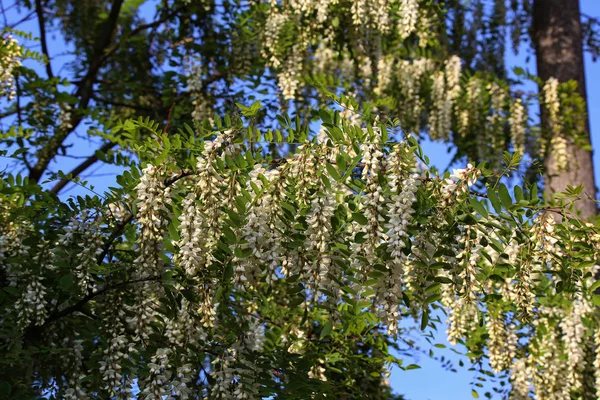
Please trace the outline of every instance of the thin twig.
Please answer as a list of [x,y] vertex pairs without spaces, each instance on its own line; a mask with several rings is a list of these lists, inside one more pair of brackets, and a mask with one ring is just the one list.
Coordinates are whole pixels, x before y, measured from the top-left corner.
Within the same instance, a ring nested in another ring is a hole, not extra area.
[[[61,179],[50,191],[53,193],[57,194],[70,182],[77,177],[88,168],[98,161],[97,152],[90,156],[85,160],[68,173],[68,178]],[[111,142],[107,142],[96,151],[104,153],[117,145],[117,143]]]
[[35,0],[35,10],[37,14],[40,36],[41,45],[42,51],[47,60],[45,67],[49,79],[52,79],[54,76],[51,65],[51,61],[47,45],[46,30],[44,12],[42,7],[41,0]]
[[166,125],[164,127],[162,132],[163,134],[164,135],[167,131],[170,124],[173,110],[175,106],[175,103],[173,103],[169,110],[168,114],[167,119]]

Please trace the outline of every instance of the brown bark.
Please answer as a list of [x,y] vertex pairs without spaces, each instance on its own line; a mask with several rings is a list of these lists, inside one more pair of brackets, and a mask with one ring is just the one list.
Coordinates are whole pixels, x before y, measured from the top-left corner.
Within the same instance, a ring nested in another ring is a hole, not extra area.
[[[577,82],[580,95],[587,103],[583,53],[582,33],[579,0],[534,0],[533,7],[533,17],[532,36],[536,52],[538,76],[545,81],[553,76],[560,82],[573,80]],[[592,199],[596,198],[592,152],[575,145],[572,140],[568,140],[567,150],[569,155],[570,165],[567,171],[558,170],[550,148],[544,161],[546,194],[550,196],[557,192],[563,191],[568,185],[573,186],[583,185],[584,189],[583,197],[589,195]],[[588,199],[582,199],[576,203],[576,208],[585,219],[598,213],[596,201]],[[541,106],[542,126],[546,128],[550,125],[545,107]],[[584,130],[589,144],[589,120],[586,114]]]

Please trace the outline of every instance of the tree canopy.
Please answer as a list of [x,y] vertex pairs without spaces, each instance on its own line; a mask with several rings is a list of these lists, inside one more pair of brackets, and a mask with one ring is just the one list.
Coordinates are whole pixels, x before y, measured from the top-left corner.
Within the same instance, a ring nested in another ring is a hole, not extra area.
[[[514,40],[522,37],[530,12],[528,2],[511,1],[511,19],[499,0],[491,11],[476,0],[469,9],[462,2],[379,1],[159,2],[151,21],[144,1],[18,1],[26,18],[37,17],[41,53],[21,46],[33,37],[10,28],[1,38],[2,91],[5,101],[2,154],[15,160],[0,182],[0,347],[0,389],[6,397],[101,398],[358,398],[393,399],[386,380],[390,364],[409,370],[419,366],[404,363],[402,319],[413,319],[426,339],[447,321],[449,341],[466,345],[471,362],[497,384],[494,390],[504,397],[549,399],[594,398],[600,391],[600,343],[597,287],[600,226],[578,214],[578,201],[594,199],[584,186],[570,186],[546,201],[538,190],[539,161],[550,152],[558,168],[568,169],[569,154],[562,151],[573,142],[586,147],[585,104],[575,82],[540,79],[521,69],[514,76],[540,84],[542,93],[521,91],[496,53],[504,47],[507,26],[515,29]],[[464,167],[444,174],[431,166],[418,141],[424,136],[453,142]],[[123,172],[106,192],[99,193],[79,175],[97,161],[122,166]],[[49,51],[47,30],[59,32],[72,47],[71,62],[59,73]],[[100,147],[71,171],[60,171],[61,159],[83,156],[68,141],[77,134]],[[546,125],[528,116],[531,104],[539,104],[547,116]],[[87,194],[69,197],[59,195],[67,184],[78,184]]]

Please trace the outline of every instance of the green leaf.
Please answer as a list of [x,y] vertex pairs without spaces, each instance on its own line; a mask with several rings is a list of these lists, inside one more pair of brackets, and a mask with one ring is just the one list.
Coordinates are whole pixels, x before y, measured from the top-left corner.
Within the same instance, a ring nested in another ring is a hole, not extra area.
[[321,329],[320,337],[321,339],[326,337],[330,335],[332,331],[333,327],[333,320],[331,319],[329,319],[325,324],[323,327],[322,331]]
[[0,381],[0,397],[3,398],[9,398],[12,392],[12,387],[9,382],[4,381]]
[[340,181],[341,177],[340,175],[334,166],[328,163],[326,164],[326,168],[331,177],[337,181]]
[[488,217],[488,213],[484,206],[477,200],[472,198],[471,197],[470,203],[474,210],[480,214],[483,218],[487,218]]
[[515,200],[518,202],[524,199],[523,192],[520,186],[516,185],[514,188],[514,192]]
[[368,221],[366,217],[361,213],[354,213],[352,214],[353,220],[362,225],[367,225],[368,223]]
[[500,198],[501,202],[505,209],[510,210],[512,207],[513,203],[508,189],[505,184],[500,184],[498,191]]
[[66,275],[62,277],[61,277],[59,281],[59,287],[64,291],[68,291],[72,288],[74,283],[72,275]]
[[233,231],[229,227],[225,226],[226,227],[223,227],[222,231],[226,239],[228,244],[235,244],[236,242],[236,237]]
[[487,194],[487,196],[496,212],[499,213],[502,211],[502,207],[499,199],[497,195],[493,189],[489,187]]
[[420,326],[421,330],[425,330],[426,326],[427,327],[429,320],[429,313],[427,312],[423,312],[422,315],[421,324]]
[[534,183],[531,188],[531,193],[530,191],[531,199],[532,200],[538,200],[538,187],[536,183]]
[[232,277],[233,275],[233,265],[231,264],[227,264],[224,270],[223,275],[223,281],[224,283],[228,283]]
[[472,397],[476,399],[480,398],[479,397],[479,395],[477,391],[473,389],[472,390]]

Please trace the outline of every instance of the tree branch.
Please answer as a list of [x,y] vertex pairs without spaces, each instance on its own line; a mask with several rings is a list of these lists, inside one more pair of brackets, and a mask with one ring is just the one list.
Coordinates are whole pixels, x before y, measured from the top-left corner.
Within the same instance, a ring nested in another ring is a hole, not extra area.
[[125,0],[113,0],[109,16],[105,24],[105,29],[102,29],[97,38],[92,58],[89,65],[88,71],[78,87],[75,96],[79,97],[79,105],[71,120],[71,129],[56,133],[41,150],[38,160],[30,173],[30,179],[36,182],[40,180],[43,174],[46,170],[50,162],[56,155],[57,151],[70,133],[74,131],[81,121],[83,117],[83,110],[88,106],[93,90],[93,83],[100,68],[105,59],[105,53],[110,44],[115,32],[122,5]]
[[114,106],[130,108],[135,110],[147,112],[151,112],[155,110],[151,109],[153,108],[145,107],[133,104],[129,104],[111,100],[108,100],[95,95],[92,95],[92,99],[98,102]]
[[154,276],[152,277],[144,278],[122,282],[114,286],[107,286],[95,292],[90,293],[84,297],[76,303],[68,307],[49,316],[41,327],[42,328],[57,320],[61,318],[69,315],[77,311],[82,312],[84,305],[94,298],[103,294],[109,291],[117,289],[132,284],[144,282],[159,281],[163,278]]
[[[99,160],[95,152],[94,154],[89,157],[69,172],[68,176],[72,179],[80,175],[80,174]],[[58,194],[70,181],[70,179],[61,179],[51,190],[52,193]],[[117,145],[117,143],[111,142],[107,142],[97,150],[101,152],[105,152],[109,150]]]
[[124,0],[113,0],[113,4],[111,8],[110,14],[104,29],[98,37],[94,52],[87,73],[79,83],[75,96],[79,97],[79,105],[71,120],[71,128],[65,131],[54,135],[41,151],[36,164],[31,170],[29,178],[34,181],[38,182],[46,170],[51,160],[55,157],[58,150],[69,134],[75,130],[83,118],[83,112],[88,105],[93,95],[93,86],[96,81],[98,72],[106,60],[128,39],[149,28],[153,28],[160,25],[176,14],[177,8],[154,22],[140,25],[127,34],[119,41],[111,46],[110,43],[117,25],[119,15]]
[[46,30],[45,22],[44,13],[42,5],[41,0],[35,0],[35,10],[37,14],[40,34],[41,47],[43,53],[47,59],[46,67],[46,71],[49,79],[52,79],[54,77],[51,65],[51,61],[47,45]]

